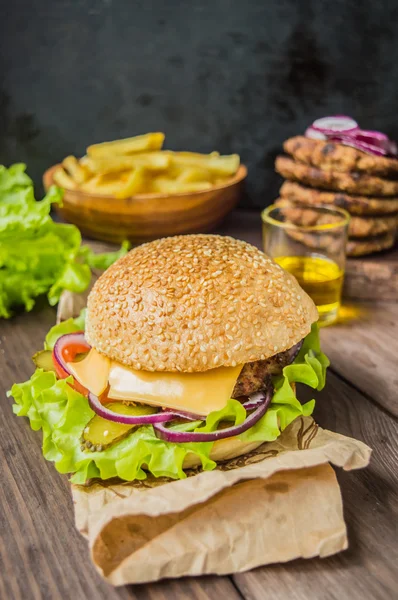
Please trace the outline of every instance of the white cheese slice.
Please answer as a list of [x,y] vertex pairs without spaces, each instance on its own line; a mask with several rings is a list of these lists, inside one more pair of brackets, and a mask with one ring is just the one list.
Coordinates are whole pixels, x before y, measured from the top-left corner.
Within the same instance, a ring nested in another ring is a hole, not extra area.
[[211,412],[224,408],[230,398],[236,382],[242,368],[242,364],[236,367],[224,367],[196,373],[182,373],[137,371],[113,362],[109,374],[110,388],[108,394],[110,398],[115,399],[135,401],[157,406],[195,413],[199,415],[207,415]]

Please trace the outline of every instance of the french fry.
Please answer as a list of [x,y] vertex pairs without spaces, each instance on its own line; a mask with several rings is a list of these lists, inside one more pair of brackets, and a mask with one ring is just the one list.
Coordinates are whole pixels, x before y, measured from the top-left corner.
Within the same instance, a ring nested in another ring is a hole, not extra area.
[[60,168],[56,169],[53,175],[53,182],[60,187],[68,189],[76,189],[77,185],[75,181],[68,175],[62,167],[58,167]]
[[92,159],[86,155],[79,159],[79,162],[82,167],[83,168],[92,175],[94,174],[94,171],[92,169]]
[[172,163],[178,166],[185,166],[202,168],[208,170],[216,176],[222,176],[227,177],[235,174],[239,167],[240,161],[239,155],[235,154],[223,156],[211,155],[206,155],[188,152],[172,152],[171,155],[172,159]]
[[146,178],[147,170],[143,167],[138,167],[137,169],[133,170],[127,180],[120,189],[114,195],[116,197],[121,199],[130,197],[143,192],[146,191],[147,181],[147,176]]
[[78,184],[80,184],[87,180],[90,176],[90,173],[82,166],[81,166],[76,157],[71,155],[65,158],[62,162],[63,167],[68,173],[73,180]]
[[203,169],[199,167],[186,167],[181,169],[181,172],[177,178],[179,182],[186,183],[197,182],[201,181],[205,181],[212,182],[212,175],[207,169]]
[[143,167],[149,170],[161,171],[167,169],[171,162],[171,157],[167,152],[156,152],[139,153],[129,156],[120,156],[95,158],[89,157],[85,157],[85,165],[94,173],[116,173],[123,170],[141,167]]
[[90,157],[99,158],[116,155],[128,155],[139,152],[144,152],[154,150],[161,150],[165,136],[164,133],[159,132],[155,132],[124,139],[117,140],[91,145],[87,148],[87,153]]
[[95,194],[117,196],[115,195],[123,189],[130,175],[130,172],[120,172],[116,177],[102,174],[95,176],[81,185],[81,189],[87,192]]
[[152,190],[157,193],[167,194],[171,194],[186,193],[206,190],[212,188],[212,183],[203,181],[192,182],[186,183],[175,180],[162,177],[158,177],[152,180]]

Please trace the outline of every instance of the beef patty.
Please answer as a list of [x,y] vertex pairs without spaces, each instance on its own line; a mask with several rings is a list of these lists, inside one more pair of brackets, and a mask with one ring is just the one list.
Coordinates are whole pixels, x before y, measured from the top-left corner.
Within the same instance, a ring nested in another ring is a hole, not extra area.
[[286,179],[296,181],[302,184],[316,188],[326,189],[330,191],[338,191],[356,195],[373,196],[398,196],[398,180],[393,180],[383,179],[379,177],[358,172],[346,172],[323,170],[301,162],[297,162],[285,156],[277,156],[275,163],[275,170],[279,173]]
[[280,189],[280,196],[285,199],[292,199],[296,202],[307,204],[319,204],[334,205],[345,209],[352,215],[366,216],[392,214],[398,213],[398,197],[393,197],[383,198],[352,195],[341,192],[331,192],[304,186],[298,183],[290,181],[285,181]]
[[248,363],[244,365],[235,385],[231,398],[238,398],[242,396],[247,396],[266,387],[267,383],[272,375],[277,375],[281,373],[284,367],[291,363],[294,359],[301,346],[301,342],[292,348],[277,354],[265,360]]
[[396,178],[398,171],[398,161],[396,158],[383,156],[376,156],[346,145],[328,140],[319,140],[308,138],[304,136],[296,136],[285,141],[283,146],[286,153],[292,155],[295,160],[323,169],[329,169],[342,172],[362,172],[368,174],[374,174],[383,176],[387,178]]

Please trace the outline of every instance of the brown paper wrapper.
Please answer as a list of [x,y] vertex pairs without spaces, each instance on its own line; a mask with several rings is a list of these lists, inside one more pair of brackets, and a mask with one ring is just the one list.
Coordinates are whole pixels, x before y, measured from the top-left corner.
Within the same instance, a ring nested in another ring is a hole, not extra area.
[[[311,417],[299,418],[286,429],[276,441],[264,444],[246,455],[223,462],[213,471],[201,472],[199,468],[188,470],[186,479],[175,481],[149,476],[144,481],[131,482],[95,480],[84,486],[72,486],[76,525],[79,531],[88,539],[92,560],[99,573],[113,585],[147,582],[190,575],[238,573],[261,565],[317,556],[326,557],[347,548],[347,536],[343,513],[341,495],[332,464],[348,470],[365,467],[369,462],[371,450],[362,442],[320,428]],[[65,293],[59,305],[59,320],[76,315],[84,304],[83,299]]]

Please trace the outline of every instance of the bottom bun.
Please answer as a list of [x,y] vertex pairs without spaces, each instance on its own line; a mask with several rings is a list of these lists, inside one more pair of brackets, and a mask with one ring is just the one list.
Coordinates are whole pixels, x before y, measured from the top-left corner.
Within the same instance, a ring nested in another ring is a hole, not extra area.
[[[210,456],[211,459],[218,463],[224,461],[249,453],[264,443],[263,441],[249,442],[244,442],[235,437],[231,438],[228,438],[216,441],[213,446]],[[202,465],[201,464],[201,460],[197,455],[189,454],[184,458],[183,468],[187,469]]]

